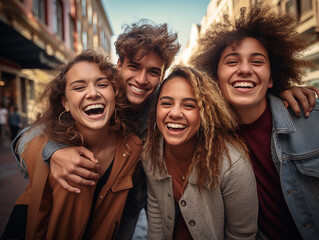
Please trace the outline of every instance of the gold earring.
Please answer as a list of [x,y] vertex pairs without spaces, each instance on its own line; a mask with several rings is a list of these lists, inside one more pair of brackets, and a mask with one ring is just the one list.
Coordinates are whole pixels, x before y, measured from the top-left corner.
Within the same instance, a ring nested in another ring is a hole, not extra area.
[[60,124],[64,126],[69,126],[67,125],[62,123],[61,118],[64,113],[69,113],[69,112],[65,110],[66,111],[61,112],[59,115],[58,120]]

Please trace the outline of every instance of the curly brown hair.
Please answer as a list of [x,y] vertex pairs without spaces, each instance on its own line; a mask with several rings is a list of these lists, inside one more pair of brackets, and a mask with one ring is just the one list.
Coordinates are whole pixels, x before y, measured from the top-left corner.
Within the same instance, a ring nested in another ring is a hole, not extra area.
[[[163,24],[157,25],[148,20],[143,19],[138,22],[130,25],[124,25],[125,28],[123,33],[119,35],[119,36],[115,44],[116,51],[119,56],[120,62],[123,62],[125,57],[131,60],[133,60],[137,53],[142,49],[141,55],[137,57],[140,59],[152,51],[156,52],[162,59],[164,64],[164,73],[172,63],[176,54],[180,51],[180,45],[177,41],[177,33],[172,33],[168,31],[167,23]],[[161,80],[164,76],[163,73]]]
[[239,17],[231,22],[228,15],[224,15],[224,23],[218,23],[209,27],[206,33],[199,37],[199,50],[190,58],[190,63],[199,69],[206,72],[216,81],[218,81],[217,71],[219,62],[221,55],[225,48],[234,44],[240,44],[241,40],[247,37],[251,37],[259,40],[269,55],[271,75],[274,85],[269,91],[276,95],[294,84],[301,84],[304,73],[304,68],[311,65],[300,58],[300,54],[309,46],[310,42],[302,35],[295,31],[296,23],[294,18],[288,15],[273,14],[267,6],[254,5],[247,14],[246,8],[241,8],[241,13]]
[[43,106],[44,110],[39,115],[38,113],[37,119],[34,124],[36,126],[41,126],[45,135],[50,139],[59,143],[62,143],[70,145],[85,145],[84,140],[82,135],[77,128],[74,120],[69,112],[66,112],[62,104],[62,100],[65,96],[66,78],[66,74],[72,67],[78,63],[83,62],[96,63],[103,74],[105,74],[113,87],[116,97],[115,114],[111,117],[110,124],[110,128],[114,130],[119,130],[125,137],[127,131],[125,121],[126,121],[123,117],[123,111],[126,105],[126,99],[125,92],[121,84],[120,77],[114,65],[110,63],[110,59],[102,54],[95,51],[95,50],[90,49],[84,51],[78,55],[72,60],[62,67],[57,77],[50,82],[43,93],[40,97],[39,102],[48,103]]
[[248,155],[246,146],[237,134],[237,123],[228,105],[225,101],[217,84],[210,79],[208,75],[197,70],[191,67],[177,65],[173,67],[172,71],[159,87],[158,94],[153,106],[149,115],[148,128],[148,136],[145,148],[145,154],[150,157],[151,165],[154,172],[156,167],[161,171],[165,171],[163,159],[161,158],[159,146],[159,141],[161,134],[158,128],[154,128],[156,121],[156,108],[159,96],[163,87],[167,82],[176,77],[182,77],[186,79],[193,88],[199,109],[201,123],[197,136],[197,143],[191,165],[187,174],[189,174],[194,167],[197,171],[198,179],[197,185],[199,189],[208,182],[209,187],[214,188],[218,185],[220,178],[220,165],[223,154],[225,154],[229,157],[228,146],[235,146],[239,151],[247,157]]

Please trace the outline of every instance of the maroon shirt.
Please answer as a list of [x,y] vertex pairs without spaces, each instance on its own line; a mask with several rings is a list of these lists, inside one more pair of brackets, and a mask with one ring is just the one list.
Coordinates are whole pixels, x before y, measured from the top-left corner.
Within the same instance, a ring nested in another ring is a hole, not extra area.
[[258,225],[259,229],[271,239],[275,240],[278,239],[302,239],[302,238],[294,222],[287,206],[281,189],[279,176],[271,157],[271,144],[272,122],[272,116],[268,103],[265,111],[254,123],[245,125],[240,125],[240,133],[246,141],[248,146],[256,179],[259,203],[259,208]]

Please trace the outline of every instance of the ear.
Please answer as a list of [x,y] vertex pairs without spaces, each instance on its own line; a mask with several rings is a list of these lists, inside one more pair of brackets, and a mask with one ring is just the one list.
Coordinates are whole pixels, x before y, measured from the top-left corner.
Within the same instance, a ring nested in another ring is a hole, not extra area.
[[68,103],[68,102],[64,96],[62,99],[62,104],[66,111],[69,112],[70,110]]
[[270,77],[268,85],[268,88],[272,88],[274,83],[272,78]]
[[120,71],[122,66],[122,63],[119,58],[116,65],[117,70]]

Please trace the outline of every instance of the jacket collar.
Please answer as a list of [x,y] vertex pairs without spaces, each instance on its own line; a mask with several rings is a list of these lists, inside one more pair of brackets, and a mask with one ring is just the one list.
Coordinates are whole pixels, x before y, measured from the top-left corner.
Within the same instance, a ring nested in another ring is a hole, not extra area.
[[272,114],[273,123],[273,127],[276,133],[289,134],[294,133],[296,130],[292,121],[289,113],[287,109],[284,105],[281,99],[278,98],[273,95],[269,94],[268,93],[268,98]]
[[[150,175],[153,179],[158,180],[163,180],[167,178],[171,178],[172,177],[168,174],[166,165],[163,157],[164,145],[164,139],[161,135],[160,141],[159,139],[160,155],[160,159],[163,161],[166,172],[160,172],[158,168],[156,168],[154,174],[152,169],[151,171],[150,169],[151,163],[149,154],[146,154],[146,157],[144,161],[146,161],[147,171],[150,171],[151,173]],[[197,175],[195,169],[192,169],[192,170],[187,179],[188,183],[195,184],[197,183]]]

